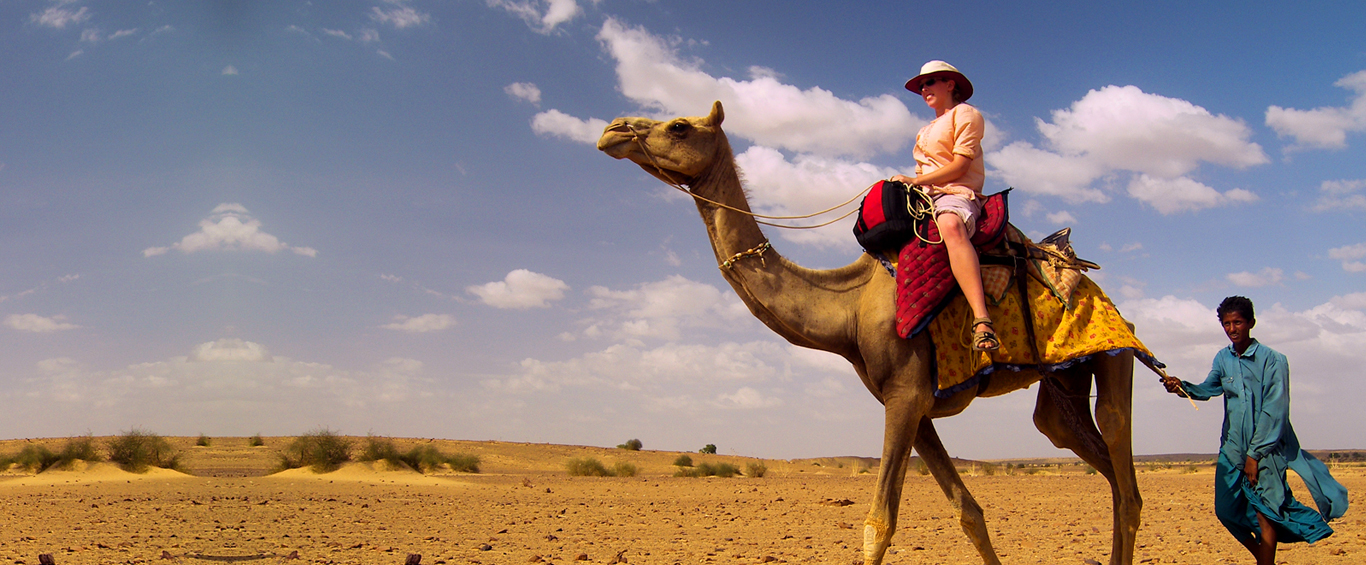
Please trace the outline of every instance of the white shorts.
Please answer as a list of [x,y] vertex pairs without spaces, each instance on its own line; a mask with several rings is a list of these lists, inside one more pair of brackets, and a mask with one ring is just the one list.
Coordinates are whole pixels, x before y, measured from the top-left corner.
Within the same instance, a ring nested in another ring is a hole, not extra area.
[[963,221],[966,231],[967,237],[971,238],[975,233],[977,221],[981,214],[981,204],[979,200],[970,198],[957,194],[942,193],[932,197],[936,219],[940,214],[949,213],[957,214]]

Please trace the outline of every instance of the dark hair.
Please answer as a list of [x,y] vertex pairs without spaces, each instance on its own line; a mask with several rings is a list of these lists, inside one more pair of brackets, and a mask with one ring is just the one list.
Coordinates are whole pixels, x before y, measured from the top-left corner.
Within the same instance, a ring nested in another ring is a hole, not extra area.
[[1245,320],[1251,321],[1255,319],[1253,303],[1250,299],[1242,296],[1231,296],[1226,298],[1221,302],[1216,311],[1217,316],[1222,320],[1225,314],[1236,312],[1240,314]]

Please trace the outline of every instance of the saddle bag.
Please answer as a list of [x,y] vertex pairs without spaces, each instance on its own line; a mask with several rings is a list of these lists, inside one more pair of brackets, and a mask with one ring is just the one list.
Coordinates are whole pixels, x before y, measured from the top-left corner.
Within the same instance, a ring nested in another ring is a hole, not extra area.
[[900,182],[882,179],[870,187],[861,204],[853,232],[858,243],[867,251],[871,253],[890,252],[897,253],[905,243],[915,237],[915,216],[911,210],[916,198],[909,186]]

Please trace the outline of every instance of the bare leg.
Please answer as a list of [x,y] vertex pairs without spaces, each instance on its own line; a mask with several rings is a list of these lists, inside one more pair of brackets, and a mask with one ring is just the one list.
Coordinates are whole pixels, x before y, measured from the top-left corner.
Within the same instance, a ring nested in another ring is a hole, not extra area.
[[981,277],[980,265],[976,249],[972,246],[962,219],[957,213],[945,212],[936,216],[936,222],[948,254],[951,269],[958,284],[972,310],[974,318],[989,318]]
[[1277,549],[1277,535],[1275,529],[1267,518],[1258,511],[1257,515],[1259,526],[1261,531],[1260,542],[1258,549],[1255,553],[1258,565],[1275,565],[1275,556]]

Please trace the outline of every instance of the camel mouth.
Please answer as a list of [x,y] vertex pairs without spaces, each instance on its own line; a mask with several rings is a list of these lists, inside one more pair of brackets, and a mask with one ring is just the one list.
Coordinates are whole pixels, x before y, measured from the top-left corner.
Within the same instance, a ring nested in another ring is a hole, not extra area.
[[623,158],[630,152],[634,139],[634,135],[629,132],[624,133],[617,131],[613,131],[609,130],[604,133],[597,143],[597,149],[617,159]]

